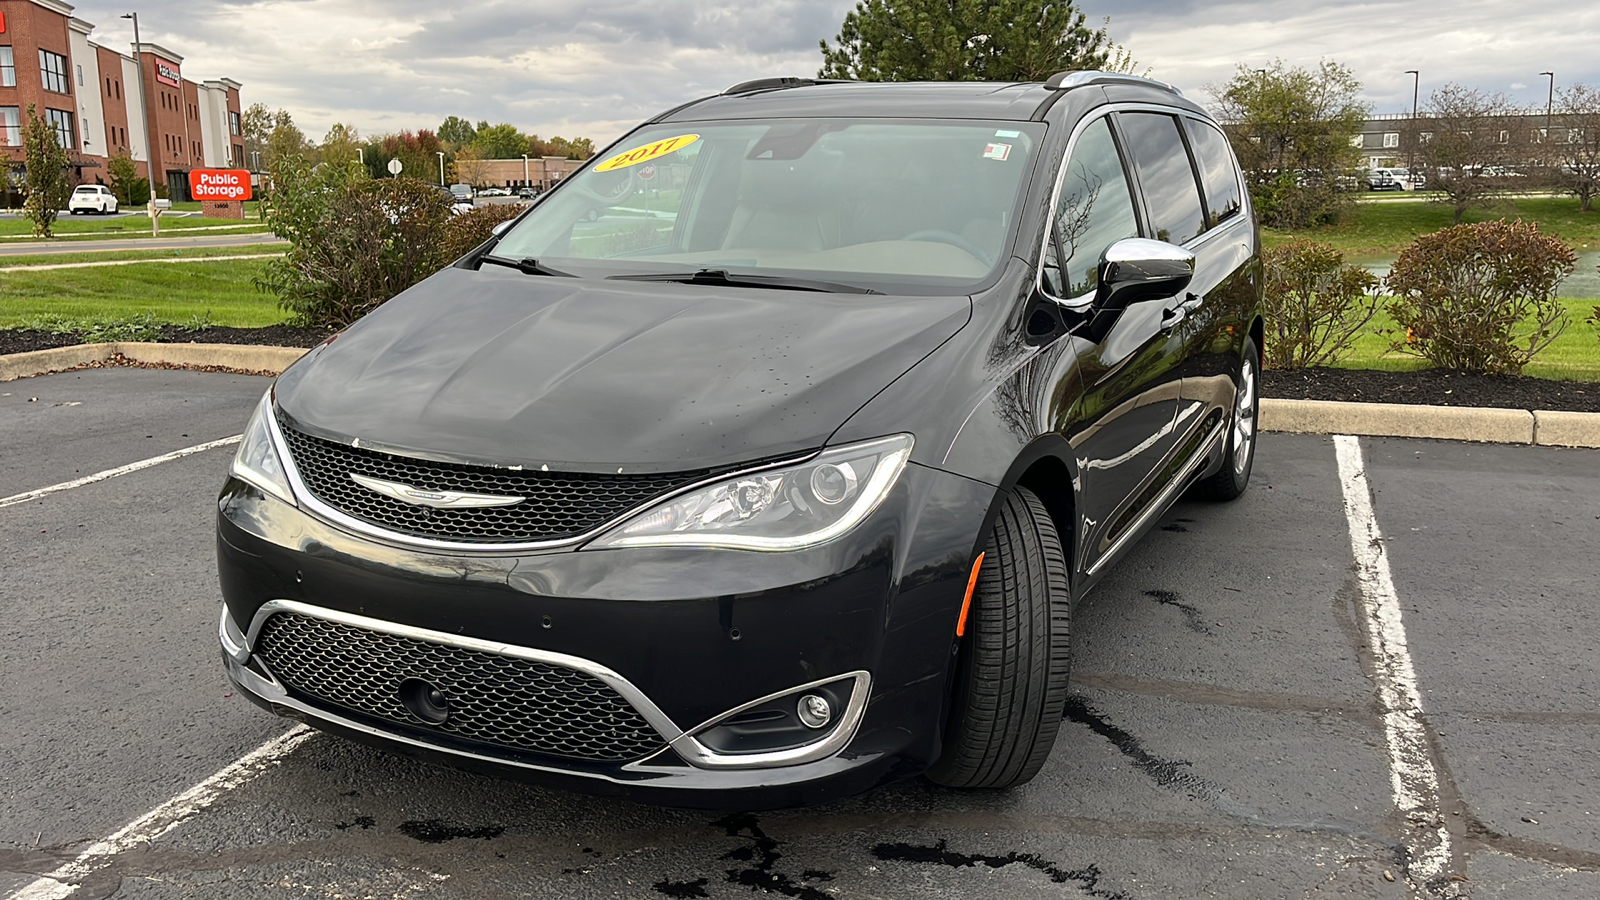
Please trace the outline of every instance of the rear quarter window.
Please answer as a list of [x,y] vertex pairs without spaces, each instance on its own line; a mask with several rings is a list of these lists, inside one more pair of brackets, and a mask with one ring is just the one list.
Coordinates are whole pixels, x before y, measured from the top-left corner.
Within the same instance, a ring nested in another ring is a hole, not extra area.
[[1128,149],[1144,195],[1155,239],[1180,245],[1198,236],[1205,228],[1205,219],[1195,175],[1175,117],[1158,113],[1119,113],[1119,124],[1126,136]]
[[1220,131],[1205,122],[1185,118],[1184,123],[1187,129],[1204,190],[1207,211],[1213,224],[1219,224],[1242,212],[1242,202],[1238,176],[1226,138]]

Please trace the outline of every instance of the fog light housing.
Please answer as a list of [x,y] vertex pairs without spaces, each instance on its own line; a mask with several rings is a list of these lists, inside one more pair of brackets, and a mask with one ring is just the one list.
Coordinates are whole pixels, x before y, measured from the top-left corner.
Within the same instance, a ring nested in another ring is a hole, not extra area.
[[797,706],[797,714],[802,724],[811,729],[818,729],[826,727],[832,720],[833,712],[829,700],[825,697],[818,694],[806,694],[799,699]]

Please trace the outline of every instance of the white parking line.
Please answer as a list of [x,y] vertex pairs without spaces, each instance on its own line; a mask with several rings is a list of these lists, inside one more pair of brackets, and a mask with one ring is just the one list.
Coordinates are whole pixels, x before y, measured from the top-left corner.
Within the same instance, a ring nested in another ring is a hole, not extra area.
[[1364,609],[1363,627],[1375,657],[1374,679],[1383,710],[1393,798],[1407,829],[1404,841],[1410,855],[1409,871],[1415,888],[1420,888],[1442,877],[1451,861],[1450,838],[1440,811],[1438,775],[1429,753],[1416,674],[1410,657],[1400,608],[1380,530],[1374,516],[1370,483],[1365,472],[1359,438],[1337,434],[1334,439],[1346,513]]
[[303,725],[297,725],[289,731],[252,751],[181,794],[167,801],[81,853],[78,857],[10,895],[6,900],[62,900],[74,893],[85,878],[112,862],[115,856],[139,844],[152,841],[212,804],[221,795],[248,782],[276,764],[316,732]]
[[85,477],[6,497],[0,499],[0,508],[27,502],[53,494],[123,475],[215,448],[236,444],[242,440],[242,434],[229,437],[182,449],[119,467],[102,471]]

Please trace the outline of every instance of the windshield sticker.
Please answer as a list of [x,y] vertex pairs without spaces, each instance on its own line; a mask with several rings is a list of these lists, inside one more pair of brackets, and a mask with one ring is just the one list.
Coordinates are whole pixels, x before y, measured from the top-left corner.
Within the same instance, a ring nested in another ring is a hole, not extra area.
[[1020,137],[1021,132],[1013,130],[996,130],[994,137],[1013,138]]
[[981,158],[1003,161],[1007,160],[1012,147],[1012,145],[1003,143],[988,143],[985,148]]
[[641,146],[609,158],[595,167],[595,172],[606,172],[636,165],[660,158],[690,145],[699,140],[699,134],[685,134],[672,137]]

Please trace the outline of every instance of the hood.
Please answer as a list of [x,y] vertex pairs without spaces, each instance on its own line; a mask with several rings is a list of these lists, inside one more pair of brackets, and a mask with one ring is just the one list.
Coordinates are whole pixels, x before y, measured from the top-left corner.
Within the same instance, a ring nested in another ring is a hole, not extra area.
[[444,461],[593,472],[663,472],[715,467],[816,449],[857,409],[961,328],[971,316],[968,297],[899,297],[530,276],[512,270],[448,268],[398,296],[288,369],[276,384],[278,407],[303,431],[332,440]]

